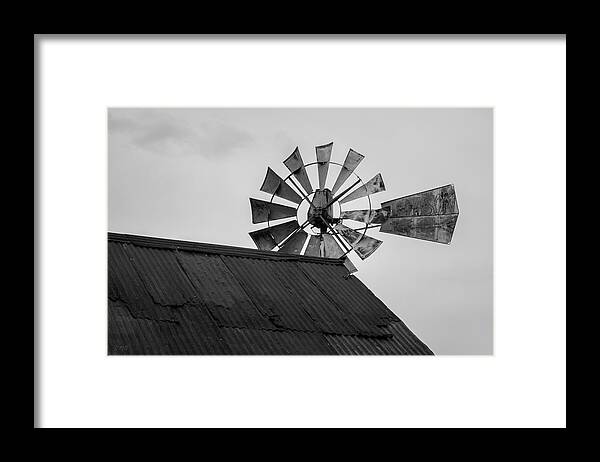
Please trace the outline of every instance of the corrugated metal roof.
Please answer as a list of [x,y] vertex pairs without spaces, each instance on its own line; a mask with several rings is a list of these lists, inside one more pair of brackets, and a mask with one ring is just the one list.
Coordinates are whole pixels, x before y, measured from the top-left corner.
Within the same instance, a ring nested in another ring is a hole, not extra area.
[[283,254],[275,252],[133,235],[108,233],[108,354],[155,354],[178,355],[199,354],[318,355],[357,354],[375,355],[388,354],[434,354],[355,276],[348,273],[343,260]]

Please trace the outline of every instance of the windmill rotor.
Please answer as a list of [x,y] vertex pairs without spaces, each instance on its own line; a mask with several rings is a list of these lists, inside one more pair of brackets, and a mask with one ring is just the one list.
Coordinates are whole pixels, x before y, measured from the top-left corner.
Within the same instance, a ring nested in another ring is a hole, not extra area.
[[[353,251],[364,261],[381,246],[382,241],[366,234],[368,230],[379,228],[379,232],[446,244],[450,244],[459,213],[454,186],[451,184],[383,202],[378,210],[373,208],[371,196],[386,190],[381,172],[366,182],[354,171],[366,157],[353,149],[349,150],[343,163],[332,161],[333,142],[315,147],[316,161],[305,164],[298,147],[282,162],[290,173],[283,178],[269,167],[260,190],[271,195],[269,201],[250,198],[252,223],[266,223],[266,227],[249,233],[258,249],[293,254],[331,258],[343,258]],[[344,210],[342,206],[365,197],[368,203],[368,209]],[[332,189],[327,188],[327,177],[331,164],[340,169]],[[318,188],[314,189],[307,172],[307,167],[317,167]],[[346,220],[360,224],[357,229],[344,224]],[[289,202],[295,206],[281,204],[275,199]],[[303,205],[307,208],[305,217],[300,211]],[[343,188],[351,179],[353,183]],[[347,266],[354,268],[351,262]]]

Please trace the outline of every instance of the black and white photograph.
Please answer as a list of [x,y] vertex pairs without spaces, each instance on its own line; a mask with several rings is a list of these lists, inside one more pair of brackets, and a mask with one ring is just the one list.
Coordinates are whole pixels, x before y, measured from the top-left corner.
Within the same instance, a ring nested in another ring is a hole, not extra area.
[[492,152],[493,110],[489,108],[363,108],[243,109],[109,108],[107,113],[109,170],[108,299],[108,355],[489,355],[493,353],[492,250]]

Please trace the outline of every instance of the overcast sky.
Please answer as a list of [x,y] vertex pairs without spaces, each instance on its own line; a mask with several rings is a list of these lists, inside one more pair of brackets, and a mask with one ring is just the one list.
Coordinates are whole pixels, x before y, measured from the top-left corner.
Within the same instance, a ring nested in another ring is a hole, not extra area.
[[[460,212],[452,243],[447,245],[370,231],[369,235],[384,241],[381,247],[365,261],[351,254],[352,261],[359,270],[356,275],[437,354],[493,354],[492,262],[493,200],[492,147],[493,118],[492,109],[113,109],[108,112],[109,197],[109,231],[255,248],[248,233],[264,226],[251,224],[249,197],[269,200],[270,196],[259,191],[268,165],[283,177],[289,173],[282,162],[298,146],[306,163],[315,161],[315,146],[334,141],[332,159],[342,164],[350,147],[366,157],[355,171],[366,181],[381,171],[387,190],[371,197],[374,208],[384,201],[451,183],[455,185]],[[332,165],[327,183],[330,188],[339,170]],[[344,206],[344,210],[364,208],[360,200]],[[309,173],[316,188],[315,169]]]

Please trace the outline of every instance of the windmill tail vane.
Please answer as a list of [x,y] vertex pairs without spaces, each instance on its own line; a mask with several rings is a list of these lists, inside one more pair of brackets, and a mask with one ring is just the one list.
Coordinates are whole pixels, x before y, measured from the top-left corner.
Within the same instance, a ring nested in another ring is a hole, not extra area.
[[[267,227],[249,233],[258,249],[292,254],[331,258],[341,258],[354,251],[363,261],[379,248],[383,241],[367,235],[367,231],[378,228],[380,232],[446,244],[451,242],[459,212],[454,186],[450,184],[384,202],[377,208],[373,207],[371,196],[386,190],[381,172],[366,182],[354,172],[365,156],[350,148],[342,165],[331,160],[333,143],[316,146],[316,161],[305,164],[298,147],[282,162],[290,172],[284,179],[269,167],[260,190],[271,195],[270,200],[250,199],[253,224],[267,223]],[[327,188],[327,179],[331,164],[337,166],[339,172],[332,187]],[[362,198],[368,208],[353,210],[343,210],[343,206]],[[313,189],[306,167],[317,167],[318,189]],[[276,202],[275,198],[284,200],[294,205],[286,205]],[[355,223],[353,227],[348,225],[348,221]]]

